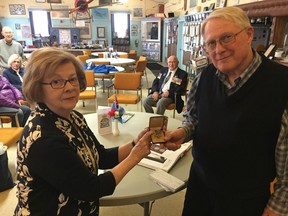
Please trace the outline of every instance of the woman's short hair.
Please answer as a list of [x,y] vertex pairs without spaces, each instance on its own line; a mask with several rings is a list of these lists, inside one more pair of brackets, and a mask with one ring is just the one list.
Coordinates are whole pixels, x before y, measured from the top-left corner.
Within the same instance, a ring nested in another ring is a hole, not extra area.
[[251,26],[250,21],[245,11],[238,7],[226,7],[214,11],[203,21],[201,31],[202,35],[204,35],[205,28],[207,23],[211,20],[217,18],[224,19],[230,21],[234,23],[241,28],[247,28]]
[[57,67],[70,62],[74,65],[79,82],[80,92],[84,91],[86,88],[86,81],[84,68],[82,64],[76,59],[74,55],[58,48],[52,47],[45,47],[33,51],[29,59],[28,63],[25,67],[25,73],[23,79],[22,91],[26,99],[31,103],[37,103],[42,102],[43,94],[43,85],[41,84],[43,81],[44,75],[48,73],[52,74],[57,68]]
[[17,59],[19,59],[21,64],[22,64],[22,58],[17,54],[13,54],[9,57],[8,61],[8,65],[11,66],[13,62]]

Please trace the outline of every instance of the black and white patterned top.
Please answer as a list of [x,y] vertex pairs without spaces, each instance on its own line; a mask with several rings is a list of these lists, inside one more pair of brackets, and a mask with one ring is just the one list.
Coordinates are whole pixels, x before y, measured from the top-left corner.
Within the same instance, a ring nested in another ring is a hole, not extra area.
[[111,172],[106,172],[98,176],[98,168],[103,169],[108,169],[113,167],[118,164],[118,147],[109,149],[105,149],[98,141],[88,126],[82,114],[75,111],[71,112],[71,121],[59,116],[51,111],[43,104],[39,104],[35,111],[31,113],[31,115],[20,139],[17,151],[17,172],[18,204],[15,210],[15,215],[70,215],[98,215],[99,203],[99,198],[113,193],[116,185],[114,177]]

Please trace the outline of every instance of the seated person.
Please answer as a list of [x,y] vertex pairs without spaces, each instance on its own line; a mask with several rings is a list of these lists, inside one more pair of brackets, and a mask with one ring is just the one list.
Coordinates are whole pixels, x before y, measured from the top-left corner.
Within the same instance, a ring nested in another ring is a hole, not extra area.
[[3,73],[3,77],[4,77],[14,86],[20,91],[22,92],[22,85],[24,72],[24,68],[22,66],[21,68],[22,62],[22,58],[17,54],[13,54],[9,57],[8,62],[9,68],[4,70]]
[[[22,93],[16,88],[4,77],[0,75],[0,111],[13,111],[18,110],[17,114],[20,126],[24,126],[31,112],[31,109],[27,106],[22,104],[24,103],[24,102]],[[12,122],[12,126],[16,126],[16,123],[14,119]]]
[[[168,59],[168,67],[161,68],[159,75],[154,79],[151,90],[149,93],[148,97],[144,100],[143,105],[146,112],[150,113],[154,113],[153,108],[151,108],[156,106],[156,114],[164,115],[166,107],[170,104],[175,102],[174,95],[175,92],[182,92],[186,90],[188,79],[187,80],[188,75],[185,71],[177,67],[179,63],[177,56],[170,56]],[[176,99],[176,109],[178,113],[182,112],[183,106],[184,106],[184,102],[179,94]]]

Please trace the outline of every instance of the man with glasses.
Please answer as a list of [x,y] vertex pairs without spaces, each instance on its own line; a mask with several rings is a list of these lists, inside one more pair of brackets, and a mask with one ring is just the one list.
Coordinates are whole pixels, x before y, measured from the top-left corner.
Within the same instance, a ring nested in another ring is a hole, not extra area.
[[[257,53],[251,46],[254,31],[245,12],[241,9],[236,7],[228,7],[212,12],[202,24],[203,48],[209,56],[212,63],[200,74],[196,77],[190,91],[182,126],[175,130],[166,133],[166,147],[173,150],[179,148],[181,144],[193,138],[193,161],[190,172],[182,215],[209,216],[276,216],[288,215],[288,68],[278,64]],[[273,194],[270,194],[270,184],[276,176],[277,181]]]
[[24,54],[22,45],[18,42],[14,40],[13,39],[14,34],[11,28],[7,26],[4,26],[1,33],[4,37],[4,38],[0,40],[0,75],[2,74],[4,70],[9,68],[8,60],[11,55],[14,54],[18,54],[23,60],[23,56]]

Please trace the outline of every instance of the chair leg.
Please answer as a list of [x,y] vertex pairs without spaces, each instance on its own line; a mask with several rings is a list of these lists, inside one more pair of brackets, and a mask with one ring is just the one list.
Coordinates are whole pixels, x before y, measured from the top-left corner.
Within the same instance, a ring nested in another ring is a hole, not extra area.
[[173,110],[173,118],[175,118],[175,107]]
[[83,99],[82,104],[84,108],[85,106],[85,101]]
[[103,89],[103,93],[105,93],[105,86],[104,77],[102,77],[102,83]]

